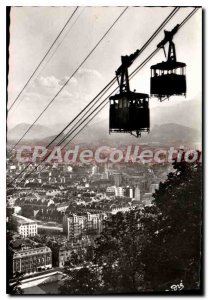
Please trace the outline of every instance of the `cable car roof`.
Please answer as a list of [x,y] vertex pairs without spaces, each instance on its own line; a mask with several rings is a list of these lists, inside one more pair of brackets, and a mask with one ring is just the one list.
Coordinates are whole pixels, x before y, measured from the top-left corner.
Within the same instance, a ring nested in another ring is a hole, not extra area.
[[155,65],[151,66],[151,69],[168,70],[174,70],[172,69],[182,68],[186,66],[186,64],[181,62],[167,61],[166,62],[162,62]]
[[129,91],[131,92],[125,92],[114,95],[109,98],[111,100],[117,100],[121,99],[125,97],[129,99],[129,100],[140,99],[149,98],[149,95],[144,93],[137,93],[133,92]]

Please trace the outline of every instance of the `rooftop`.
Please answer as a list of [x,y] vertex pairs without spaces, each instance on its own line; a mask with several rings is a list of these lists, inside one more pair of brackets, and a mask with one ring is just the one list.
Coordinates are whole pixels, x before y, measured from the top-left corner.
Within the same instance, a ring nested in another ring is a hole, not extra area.
[[24,224],[33,223],[35,224],[36,222],[32,220],[22,216],[21,215],[13,214],[13,218],[20,224]]

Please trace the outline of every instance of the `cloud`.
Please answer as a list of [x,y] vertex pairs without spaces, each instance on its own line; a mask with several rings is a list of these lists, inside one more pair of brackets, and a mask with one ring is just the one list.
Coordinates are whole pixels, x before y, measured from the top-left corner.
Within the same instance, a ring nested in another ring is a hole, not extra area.
[[33,82],[30,88],[29,90],[28,88],[28,93],[33,94],[38,94],[42,96],[50,96],[52,95],[61,88],[61,84],[60,86],[59,81],[55,76],[48,76],[46,77],[42,76],[37,78],[33,81]]
[[102,79],[102,77],[101,73],[94,69],[82,68],[83,69],[79,69],[78,74],[82,75],[86,75],[85,74],[94,76],[100,79]]
[[39,84],[45,87],[50,88],[55,88],[59,86],[59,81],[55,76],[51,76],[45,77],[41,76],[38,81],[39,81]]
[[[62,78],[56,78],[56,77],[52,75],[53,76],[42,76],[34,80],[29,91],[28,90],[27,96],[33,94],[33,96],[37,95],[42,96],[52,96],[56,94],[63,86],[67,81],[69,77],[66,76]],[[68,84],[65,86],[60,95],[63,97],[70,97],[73,95],[73,91],[76,85],[77,85],[77,81],[75,78],[71,78]]]
[[[88,94],[92,87],[94,87],[94,79],[101,79],[102,75],[98,71],[94,69],[83,68],[78,71],[77,76],[78,74],[78,78],[72,77],[61,92],[58,98],[63,98],[63,100],[70,98],[72,101],[76,99],[81,99]],[[61,78],[57,78],[56,76],[53,75],[49,76],[41,76],[37,78],[33,81],[25,95],[28,101],[32,98],[36,101],[44,101],[47,97],[51,97],[55,96],[58,91],[62,88],[70,77],[69,76],[65,76]]]
[[[59,80],[59,83],[61,86],[64,85],[69,78],[71,76],[67,76],[63,77],[63,78]],[[70,85],[74,85],[75,87],[78,83],[77,79],[73,77],[72,77],[69,82],[67,86]]]
[[[41,118],[43,123],[55,123],[58,119],[66,122],[76,115],[96,95],[94,94],[95,82],[99,82],[100,86],[103,82],[99,80],[102,76],[98,71],[91,69],[81,69],[76,75],[78,77],[70,79],[69,83],[67,84],[47,111]],[[53,75],[49,76],[40,76],[31,82],[27,89],[22,97],[22,102],[18,107],[11,119],[11,123],[14,124],[24,120],[24,122],[29,123],[33,120],[35,115],[37,117],[53,98],[67,81],[70,75],[62,77],[57,77]]]

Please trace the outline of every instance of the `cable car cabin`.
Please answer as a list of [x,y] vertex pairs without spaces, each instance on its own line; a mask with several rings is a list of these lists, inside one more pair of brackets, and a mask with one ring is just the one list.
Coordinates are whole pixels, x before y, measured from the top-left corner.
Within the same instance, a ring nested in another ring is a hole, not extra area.
[[149,114],[149,96],[146,94],[130,92],[124,92],[110,97],[110,109],[109,132],[116,132],[131,133],[136,132],[136,137],[141,136],[141,132],[149,132],[150,123]]
[[[159,48],[163,48],[165,56],[168,59],[164,62],[159,63],[151,67],[151,82],[150,92],[151,96],[156,96],[162,101],[169,97],[174,95],[177,96],[181,95],[186,97],[186,77],[185,72],[186,64],[181,62],[177,62],[176,55],[176,51],[174,42],[172,41],[174,36],[177,32],[180,25],[178,24],[170,31],[164,31],[165,35],[164,39],[156,46]],[[166,55],[165,44],[169,43],[168,48],[168,52]]]
[[128,69],[139,54],[139,50],[136,50],[135,53],[128,56],[121,56],[122,65],[116,70],[116,77],[118,82],[120,93],[110,97],[109,99],[110,103],[109,122],[109,132],[117,132],[130,133],[137,137],[141,136],[141,132],[149,132],[150,123],[149,116],[149,97],[147,94],[132,92],[130,89],[129,80]]
[[177,95],[181,95],[185,96],[186,94],[186,77],[185,72],[186,64],[181,62],[172,61],[169,61],[160,63],[157,64],[152,66],[151,69],[151,87],[150,91],[151,95],[157,97],[161,99],[164,98],[169,98],[170,96]]

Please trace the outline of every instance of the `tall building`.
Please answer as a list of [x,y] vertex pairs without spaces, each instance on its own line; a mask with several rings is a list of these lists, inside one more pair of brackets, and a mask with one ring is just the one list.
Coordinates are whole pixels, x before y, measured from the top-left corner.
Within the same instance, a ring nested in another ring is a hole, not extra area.
[[96,166],[95,164],[92,168],[92,172],[91,170],[92,175],[97,174],[98,170],[97,164]]
[[109,179],[109,175],[108,172],[103,173],[101,175],[101,179]]
[[115,196],[116,187],[114,186],[108,186],[106,190],[106,194],[108,195],[112,195]]
[[121,185],[122,181],[122,174],[120,173],[114,173],[113,176],[114,183],[116,187],[122,186]]
[[137,201],[140,201],[140,190],[138,186],[138,184],[135,189],[135,195],[134,199]]
[[63,220],[63,232],[67,234],[68,240],[74,239],[81,235],[83,231],[84,225],[84,217],[76,214],[72,214],[68,215],[64,215]]
[[98,234],[103,230],[103,220],[107,218],[107,215],[105,214],[92,214],[88,212],[87,211],[87,216],[85,225],[87,234],[91,233]]
[[133,197],[133,189],[132,188],[128,186],[128,188],[127,186],[124,192],[124,196],[129,198],[132,199]]
[[78,238],[83,235],[96,235],[100,233],[103,229],[103,220],[107,218],[107,215],[103,213],[99,214],[92,214],[88,212],[87,213],[83,213],[82,215],[73,214],[69,215],[65,215],[63,218],[63,231],[67,236],[69,241],[73,241],[73,240]]
[[36,235],[37,233],[37,222],[36,222],[32,220],[16,214],[13,214],[12,217],[12,225],[13,229],[17,232],[23,237],[31,237]]
[[155,193],[155,190],[158,189],[159,189],[159,184],[151,184],[150,187],[150,193],[153,193],[151,194]]
[[87,239],[82,239],[78,240],[75,242],[55,242],[50,246],[53,253],[53,266],[56,267],[64,267],[66,263],[66,262],[70,261],[71,258],[74,253],[76,253],[78,257],[81,256],[86,255],[88,248],[94,244],[92,239],[86,238]]
[[131,188],[129,188],[129,198],[131,198],[132,200],[133,196],[133,189]]
[[124,189],[122,187],[110,186],[108,188],[107,186],[106,193],[107,195],[111,195],[119,197],[123,197],[124,195]]
[[109,179],[109,172],[107,163],[105,163],[104,166],[104,170],[105,178],[108,179]]
[[116,187],[115,192],[115,196],[120,197],[124,197],[124,189],[121,187]]

